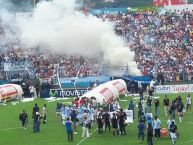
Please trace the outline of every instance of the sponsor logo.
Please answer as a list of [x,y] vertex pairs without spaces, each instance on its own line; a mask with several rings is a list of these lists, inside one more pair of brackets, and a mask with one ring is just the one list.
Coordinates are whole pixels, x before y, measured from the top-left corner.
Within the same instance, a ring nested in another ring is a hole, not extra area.
[[63,90],[63,91],[60,89],[50,89],[52,90],[56,90],[57,92],[57,97],[64,97],[62,96],[67,97],[74,97],[81,96],[87,92],[88,92],[88,89],[82,89],[74,90],[76,89]]
[[162,85],[164,86],[160,85],[156,86],[156,91],[154,92],[159,93],[182,93],[189,92],[193,92],[193,84],[186,84],[182,85]]

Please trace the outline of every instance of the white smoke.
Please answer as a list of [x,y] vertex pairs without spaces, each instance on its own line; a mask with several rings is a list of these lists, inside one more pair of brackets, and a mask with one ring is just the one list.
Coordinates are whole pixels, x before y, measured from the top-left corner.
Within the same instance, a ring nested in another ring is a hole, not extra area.
[[113,25],[108,22],[104,22],[101,20],[91,15],[86,15],[81,12],[77,10],[77,5],[75,0],[54,0],[52,1],[46,1],[40,2],[34,10],[33,15],[28,17],[18,16],[17,18],[17,22],[20,33],[20,40],[22,45],[27,48],[34,48],[38,46],[47,48],[54,53],[61,54],[70,54],[68,55],[76,54],[85,56],[93,58],[99,58],[103,57],[104,61],[109,63],[114,66],[125,66],[127,65],[132,66],[129,70],[130,74],[135,75],[140,75],[140,72],[137,68],[137,66],[133,59],[134,59],[134,53],[130,51],[126,44],[122,39],[115,35],[115,33],[113,29]]

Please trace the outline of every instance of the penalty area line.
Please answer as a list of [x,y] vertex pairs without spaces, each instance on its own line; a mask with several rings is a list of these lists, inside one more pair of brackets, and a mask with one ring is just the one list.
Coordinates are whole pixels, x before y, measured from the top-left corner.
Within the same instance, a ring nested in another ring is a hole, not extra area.
[[[77,145],[79,145],[87,139],[90,137],[86,137],[82,139]],[[91,132],[90,135],[90,136],[95,132],[96,132],[98,128],[97,128]]]

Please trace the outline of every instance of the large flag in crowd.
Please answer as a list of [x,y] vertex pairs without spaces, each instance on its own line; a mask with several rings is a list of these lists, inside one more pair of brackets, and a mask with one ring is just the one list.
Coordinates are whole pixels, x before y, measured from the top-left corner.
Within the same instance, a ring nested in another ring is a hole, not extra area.
[[186,4],[186,1],[188,0],[153,0],[153,4],[154,6],[158,6],[171,5],[181,5]]

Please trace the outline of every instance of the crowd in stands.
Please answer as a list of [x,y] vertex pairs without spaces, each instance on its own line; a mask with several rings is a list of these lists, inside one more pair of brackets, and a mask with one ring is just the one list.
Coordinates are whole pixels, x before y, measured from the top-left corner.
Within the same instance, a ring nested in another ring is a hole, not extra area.
[[[193,37],[193,11],[188,11],[187,9],[182,11],[166,12],[161,14],[157,11],[130,11],[126,13],[101,14],[95,15],[105,21],[110,21],[114,23],[115,32],[120,36],[124,37],[128,41],[128,45],[131,50],[135,52],[135,60],[143,75],[151,75],[157,77],[159,81],[166,82],[177,81],[181,81],[185,79],[190,81],[193,80],[193,59],[192,55],[193,43],[192,41]],[[32,64],[27,67],[26,72],[31,71],[31,68],[35,68],[35,75],[41,78],[49,78],[58,75],[61,77],[74,77],[78,75],[81,76],[93,76],[100,75],[100,71],[98,71],[99,63],[95,60],[80,56],[57,56],[53,54],[49,54],[44,51],[37,49],[32,49],[26,50],[18,45],[16,41],[10,43],[8,39],[4,40],[4,36],[6,25],[5,28],[1,25],[0,30],[0,69],[1,67],[0,78],[5,78],[6,76],[3,70],[4,66],[4,63],[9,63],[13,66],[20,64],[27,65],[23,62],[29,62]],[[21,71],[18,76],[23,76]]]
[[[26,50],[23,48],[13,48],[13,46],[8,46],[10,47],[4,46],[2,43],[1,47],[0,62],[0,76],[1,80],[6,78],[5,71],[5,66],[8,70],[6,71],[11,71],[11,78],[19,78],[24,76],[23,71],[22,72],[18,71],[22,68],[27,71],[33,71],[33,68],[35,68],[35,73],[36,77],[43,78],[50,78],[54,76],[58,73],[60,77],[73,77],[78,75],[81,76],[94,76],[99,75],[97,70],[98,64],[95,60],[90,59],[80,56],[58,56],[50,54],[43,54],[39,51],[31,49],[30,50]],[[17,69],[17,73],[13,73],[13,68]]]
[[192,43],[193,35],[193,11],[189,11],[186,9],[182,11],[177,11],[173,12],[169,11],[164,14],[162,14],[156,11],[147,11],[139,12],[141,11],[133,12],[112,14],[96,15],[106,21],[112,21],[115,26],[115,30],[117,34],[126,38],[129,44],[129,48],[135,52],[135,59],[141,72],[145,75],[161,76],[162,81],[179,81],[183,79],[183,76],[187,76],[187,80],[193,80],[193,59],[192,55],[193,41]]
[[[46,78],[46,79],[50,78],[54,76],[58,73],[60,77],[73,77],[77,75],[82,76],[94,76],[99,75],[97,70],[98,64],[94,59],[90,59],[82,56],[78,56],[58,55],[46,52],[48,51],[42,48],[37,48],[27,49],[20,47],[19,42],[19,40],[12,38],[7,38],[5,34],[11,31],[9,27],[0,22],[0,78],[3,79],[13,79],[20,78],[26,75],[26,71],[29,75],[30,70],[32,74],[34,68],[34,74],[39,78]],[[6,76],[6,71],[12,72],[10,74],[9,72],[10,77]],[[23,71],[19,71],[19,67],[21,69],[26,70],[25,72]],[[14,73],[13,68],[15,68],[15,72]]]
[[81,77],[90,76],[94,76],[99,75],[99,71],[98,73],[97,68],[99,67],[97,61],[93,60],[95,59],[90,59],[80,56],[64,56],[66,57],[61,57],[61,59],[59,63],[59,75],[62,77],[70,76],[71,77],[77,76],[77,75]]

